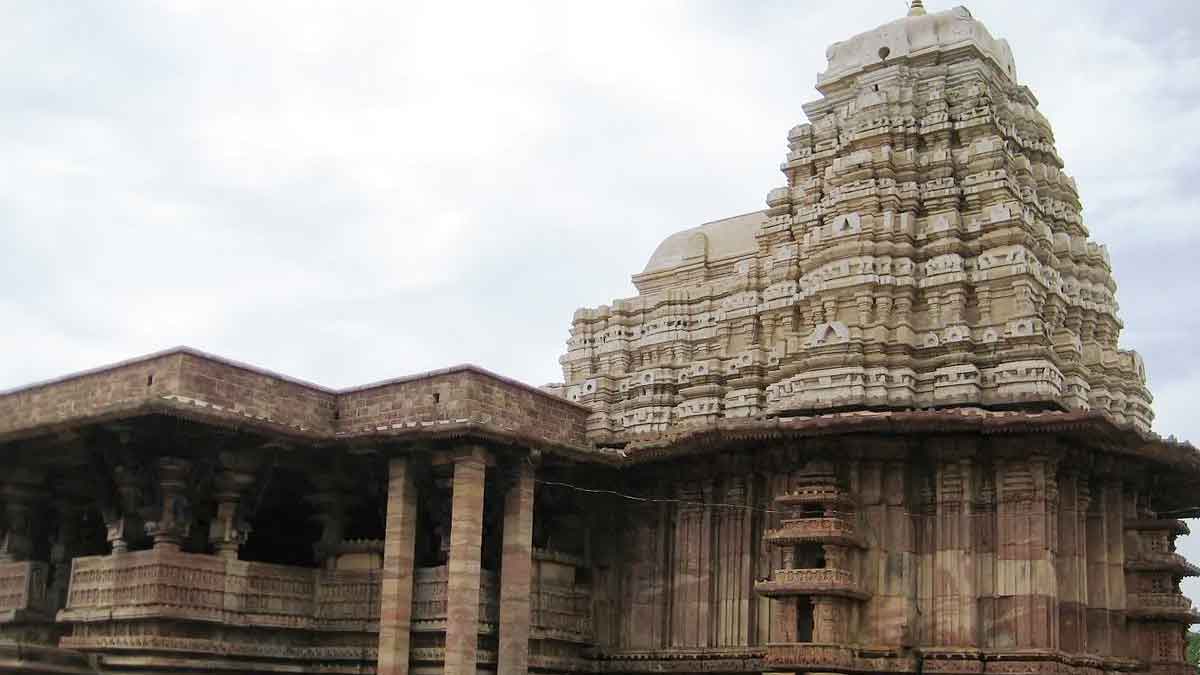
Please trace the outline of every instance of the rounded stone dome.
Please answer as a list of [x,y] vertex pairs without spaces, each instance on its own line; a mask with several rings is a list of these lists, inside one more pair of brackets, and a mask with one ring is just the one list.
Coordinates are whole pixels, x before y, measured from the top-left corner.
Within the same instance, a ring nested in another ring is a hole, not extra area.
[[711,222],[670,235],[657,247],[644,269],[643,274],[666,271],[689,262],[702,262],[706,260],[717,260],[756,253],[757,249],[756,235],[764,219],[763,210]]

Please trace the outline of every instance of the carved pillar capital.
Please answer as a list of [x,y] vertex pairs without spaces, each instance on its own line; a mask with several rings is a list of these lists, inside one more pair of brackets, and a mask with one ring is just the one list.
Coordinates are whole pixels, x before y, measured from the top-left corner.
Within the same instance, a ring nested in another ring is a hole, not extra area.
[[143,528],[140,516],[146,501],[146,483],[144,473],[136,465],[116,464],[111,469],[112,484],[115,494],[111,495],[105,494],[101,495],[101,512],[106,528],[106,538],[110,545],[112,553],[117,554],[128,552],[130,542],[141,538]]
[[254,483],[255,477],[253,473],[225,468],[216,475],[214,498],[217,505],[216,516],[210,524],[209,533],[209,541],[216,555],[228,559],[237,560],[240,548],[246,541],[251,530],[250,524],[241,515],[239,507],[246,489]]
[[346,511],[346,499],[341,490],[333,486],[327,486],[316,493],[306,497],[316,511],[314,518],[320,523],[322,531],[320,539],[314,545],[315,558],[322,564],[331,564],[337,548],[344,539]]
[[3,505],[0,521],[0,562],[12,562],[28,560],[32,557],[34,548],[35,522],[39,516],[39,508],[46,495],[43,491],[35,487],[22,484],[6,483],[0,489],[0,501]]
[[192,521],[191,503],[187,496],[192,466],[190,461],[176,457],[162,457],[157,460],[157,478],[159,489],[159,497],[154,520],[147,520],[145,527],[146,534],[153,538],[154,549],[177,551],[190,532]]

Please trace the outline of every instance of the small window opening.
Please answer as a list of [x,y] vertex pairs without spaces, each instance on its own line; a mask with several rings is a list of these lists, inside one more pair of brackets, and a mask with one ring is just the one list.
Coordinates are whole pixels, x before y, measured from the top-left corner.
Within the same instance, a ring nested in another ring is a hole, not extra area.
[[154,375],[152,374],[148,374],[146,382],[146,386],[152,386],[154,381]]
[[796,641],[800,643],[809,643],[813,642],[814,623],[814,607],[810,596],[800,596],[797,600],[797,620]]
[[815,543],[807,543],[796,546],[794,553],[795,568],[800,569],[822,569],[826,567],[826,561],[824,548],[821,544]]
[[819,505],[805,505],[802,510],[801,517],[808,518],[824,517],[824,508]]
[[440,393],[434,393],[433,396],[433,400],[434,404],[438,404],[440,401]]

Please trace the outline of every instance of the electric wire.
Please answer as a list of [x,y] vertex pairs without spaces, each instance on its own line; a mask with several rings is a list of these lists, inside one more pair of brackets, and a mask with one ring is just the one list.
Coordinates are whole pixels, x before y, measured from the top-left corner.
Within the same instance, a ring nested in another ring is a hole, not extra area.
[[[661,504],[673,504],[687,506],[723,508],[738,511],[755,512],[773,515],[787,515],[791,512],[784,510],[758,507],[753,505],[735,504],[720,502],[702,502],[668,497],[646,496],[639,496],[608,489],[589,488],[564,482],[541,479],[535,479],[535,483],[574,490],[582,493],[608,495],[635,502]],[[1200,517],[1200,510],[1188,510],[1159,514],[1166,518],[1177,517],[1185,519]]]
[[588,488],[564,482],[539,479],[535,479],[535,483],[569,489],[584,493],[609,495],[636,502],[660,504],[664,503],[688,506],[726,508],[732,510],[770,514],[786,514],[785,511],[767,508],[762,508],[751,505],[732,504],[720,502],[700,502],[675,498],[632,495],[613,490],[592,488]]

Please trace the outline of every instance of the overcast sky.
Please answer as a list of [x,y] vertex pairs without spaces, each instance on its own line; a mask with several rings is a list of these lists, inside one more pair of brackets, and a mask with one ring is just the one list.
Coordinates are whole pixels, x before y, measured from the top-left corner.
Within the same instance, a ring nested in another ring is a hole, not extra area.
[[[767,190],[780,184],[787,129],[801,121],[828,44],[904,15],[904,0],[776,0],[420,2],[7,2],[0,8],[0,389],[183,344],[338,388],[468,361],[537,385],[557,379],[572,310],[634,294],[629,280],[667,234],[713,219],[760,209]],[[1014,49],[1020,79],[1033,88],[1054,128],[1067,171],[1077,177],[1093,237],[1110,246],[1126,327],[1121,344],[1141,350],[1149,369],[1159,432],[1200,441],[1200,417],[1193,409],[1200,382],[1196,213],[1200,213],[1200,3],[1160,0],[977,0],[969,8]],[[1200,561],[1199,536],[1184,551]]]

